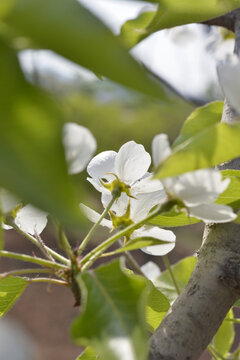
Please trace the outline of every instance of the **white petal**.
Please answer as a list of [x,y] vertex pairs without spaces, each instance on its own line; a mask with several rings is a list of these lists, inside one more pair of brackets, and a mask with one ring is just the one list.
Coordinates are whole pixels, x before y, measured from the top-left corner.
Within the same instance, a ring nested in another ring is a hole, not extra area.
[[[115,212],[118,217],[119,215],[119,217],[125,214],[126,213],[129,201],[129,197],[125,194],[127,193],[122,193],[120,197],[115,201],[111,208],[111,210]],[[112,198],[112,195],[109,193],[102,193],[102,195],[101,200],[104,207],[105,207],[108,205]]]
[[16,225],[22,230],[27,233],[34,235],[35,233],[39,234],[43,231],[47,224],[47,213],[44,212],[36,208],[31,205],[27,205],[18,211],[15,220]]
[[120,149],[116,157],[115,166],[115,170],[120,179],[127,184],[131,185],[136,181],[144,176],[148,169],[151,163],[151,158],[149,154],[145,150],[143,145],[138,144],[133,141],[130,141],[123,145]]
[[164,160],[169,156],[170,156],[172,151],[169,144],[168,137],[166,134],[160,134],[155,136],[152,142],[152,151],[153,163],[155,168],[159,165],[160,165],[163,160]]
[[172,231],[159,228],[160,227],[151,227],[145,226],[140,229],[135,231],[134,232],[131,237],[131,239],[141,237],[151,237],[160,240],[169,242],[169,244],[165,244],[149,246],[142,248],[141,250],[146,253],[152,255],[157,256],[161,256],[165,255],[171,251],[175,246],[176,237],[174,233]]
[[166,199],[166,195],[163,189],[159,191],[137,195],[137,199],[131,199],[131,219],[135,222],[137,222],[145,218],[153,207],[159,204],[164,202]]
[[158,268],[157,264],[151,261],[150,261],[141,266],[141,269],[144,274],[149,280],[153,281],[159,276],[161,272],[159,266]]
[[131,343],[128,338],[120,337],[113,337],[111,338],[110,339],[108,345],[113,354],[113,356],[111,356],[111,358],[121,360],[134,360],[136,359],[135,352],[133,348]]
[[96,141],[94,137],[90,131],[86,128],[75,123],[66,123],[63,127],[63,142],[65,149],[66,159],[69,166],[69,174],[75,174],[83,171],[86,166],[92,157],[96,149]]
[[132,195],[136,197],[139,194],[141,194],[163,190],[163,188],[162,183],[158,180],[153,179],[152,175],[149,174],[148,176],[141,179],[136,182],[131,186],[131,191],[130,189],[131,195]]
[[236,219],[237,216],[233,211],[231,207],[225,205],[215,204],[203,204],[198,206],[189,208],[190,214],[192,216],[198,218],[202,220],[206,223],[223,223],[230,222]]
[[[100,219],[101,215],[95,211],[83,204],[80,204],[80,206],[82,210],[88,219],[94,223],[98,223],[96,222]],[[103,219],[100,224],[101,226],[106,227],[111,229],[112,227],[112,222],[110,220],[104,219]]]
[[181,199],[188,206],[196,206],[208,202],[214,202],[217,198],[228,186],[231,180],[229,179],[222,180],[222,176],[220,172],[216,170],[210,169],[204,169],[186,173],[175,178],[169,178],[162,181],[168,192],[173,195]]
[[5,224],[3,222],[2,224],[2,229],[6,230],[10,230],[14,228],[13,227]]
[[217,71],[219,80],[223,91],[231,106],[240,114],[240,64],[238,56],[233,54],[227,57],[225,62],[218,63]]
[[[108,173],[112,173],[114,172],[114,168],[115,160],[117,153],[114,151],[105,151],[100,153],[93,158],[88,165],[87,170],[88,174],[93,178],[94,183],[99,185],[101,189],[103,188],[100,182],[99,183],[99,179],[104,178],[109,181],[113,181],[115,179],[112,175],[108,175]],[[95,188],[98,188],[95,186],[94,184]]]
[[20,200],[6,190],[5,189],[1,189],[1,209],[4,215],[5,214],[6,214],[15,208],[20,202]]

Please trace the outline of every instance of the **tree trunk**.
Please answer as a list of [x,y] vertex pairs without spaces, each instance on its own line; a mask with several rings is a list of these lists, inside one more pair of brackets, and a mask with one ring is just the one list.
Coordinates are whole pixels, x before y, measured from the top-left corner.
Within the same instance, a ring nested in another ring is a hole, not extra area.
[[[197,360],[210,342],[224,319],[229,310],[235,302],[240,296],[240,225],[233,223],[210,225],[205,228],[202,247],[199,252],[198,261],[187,286],[174,303],[171,309],[151,338],[149,360]],[[206,24],[211,25],[221,25],[235,30],[236,39],[235,44],[235,51],[239,56],[240,52],[240,7],[238,9],[222,17],[208,21]],[[236,114],[234,112],[225,101],[225,103],[222,121],[231,123]],[[240,169],[240,162],[238,158],[220,167],[224,168]]]

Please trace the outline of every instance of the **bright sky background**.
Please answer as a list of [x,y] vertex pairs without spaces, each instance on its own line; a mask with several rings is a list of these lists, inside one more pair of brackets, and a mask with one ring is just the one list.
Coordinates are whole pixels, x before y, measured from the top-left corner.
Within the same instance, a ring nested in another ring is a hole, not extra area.
[[[216,61],[222,58],[224,53],[229,52],[231,53],[233,49],[233,41],[229,41],[222,44],[217,30],[212,32],[206,36],[206,31],[204,26],[192,25],[183,26],[174,29],[161,31],[152,35],[147,39],[143,41],[130,52],[151,70],[165,79],[169,82],[181,92],[192,97],[204,97],[207,87],[213,83],[217,83],[216,68]],[[115,34],[119,33],[121,25],[127,20],[136,17],[141,10],[146,6],[145,2],[118,0],[77,0],[102,19],[105,23]],[[84,75],[86,79],[92,80],[96,77],[88,72],[82,72],[79,67],[63,60],[46,51],[42,51],[34,57],[34,64],[48,71],[50,70],[60,74],[69,79],[74,78],[77,71]],[[24,66],[29,69],[33,66],[32,52],[25,52],[21,58],[24,62]],[[208,51],[211,46],[212,53]]]

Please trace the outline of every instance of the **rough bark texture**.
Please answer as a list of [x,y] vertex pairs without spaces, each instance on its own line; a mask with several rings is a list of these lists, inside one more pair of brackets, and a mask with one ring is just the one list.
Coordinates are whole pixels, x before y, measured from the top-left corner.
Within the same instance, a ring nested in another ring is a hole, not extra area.
[[[206,226],[204,236],[203,244],[199,252],[198,261],[195,269],[187,286],[178,298],[173,305],[171,310],[164,319],[159,327],[152,337],[150,347],[150,360],[197,360],[210,342],[230,308],[240,296],[240,225],[232,223],[222,224]],[[233,12],[222,17],[208,21],[207,24],[212,25],[221,25],[236,31],[236,42],[235,53],[240,54],[240,8]],[[225,104],[222,121],[231,123],[235,115],[234,111],[230,108],[226,101]],[[227,168],[240,169],[240,161],[237,159],[221,166]]]

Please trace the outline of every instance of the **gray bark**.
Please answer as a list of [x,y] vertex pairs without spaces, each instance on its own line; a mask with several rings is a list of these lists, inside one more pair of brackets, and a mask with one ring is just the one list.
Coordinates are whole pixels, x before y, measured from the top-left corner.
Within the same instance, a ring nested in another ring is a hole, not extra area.
[[[187,286],[174,303],[171,309],[151,338],[149,360],[197,360],[210,342],[231,307],[240,296],[240,225],[232,223],[225,224],[213,224],[205,228],[203,243],[199,252],[198,261]],[[240,8],[233,12],[222,17],[207,22],[207,24],[214,25],[221,25],[235,30],[236,36],[236,44],[235,51],[239,56],[240,50]],[[235,115],[234,111],[230,108],[227,102],[225,103],[222,121],[231,123]],[[240,169],[240,162],[238,158],[221,166],[221,168],[227,168]]]

